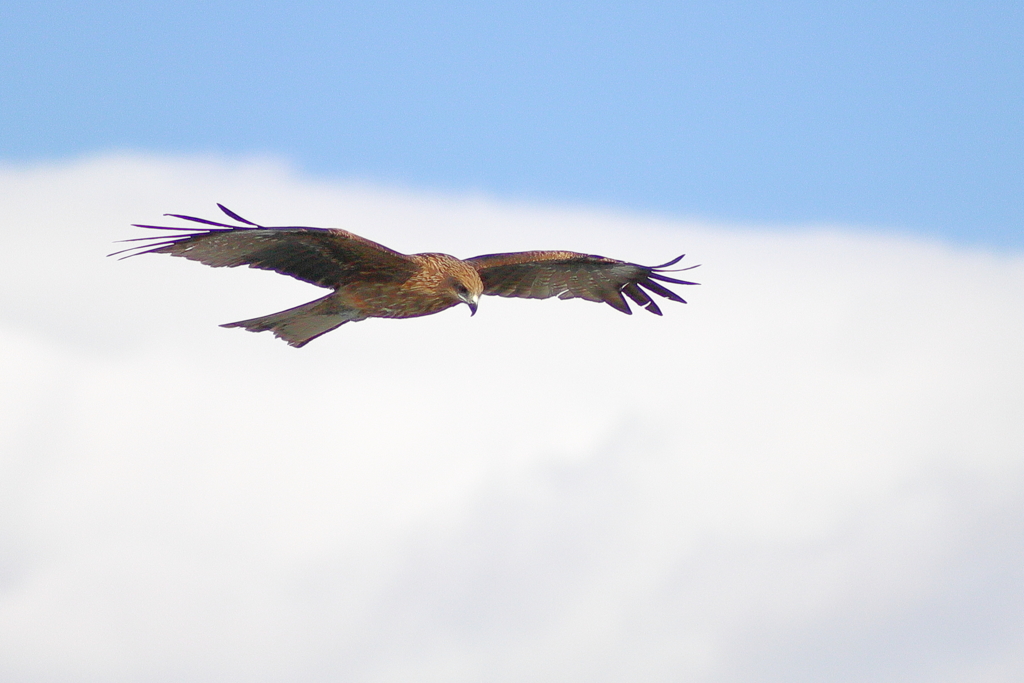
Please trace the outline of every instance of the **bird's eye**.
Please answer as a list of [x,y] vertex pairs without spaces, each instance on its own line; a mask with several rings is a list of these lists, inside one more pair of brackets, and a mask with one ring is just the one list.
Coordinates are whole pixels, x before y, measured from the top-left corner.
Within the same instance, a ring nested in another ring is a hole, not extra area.
[[464,284],[460,283],[455,283],[455,291],[460,295],[468,293],[468,289]]

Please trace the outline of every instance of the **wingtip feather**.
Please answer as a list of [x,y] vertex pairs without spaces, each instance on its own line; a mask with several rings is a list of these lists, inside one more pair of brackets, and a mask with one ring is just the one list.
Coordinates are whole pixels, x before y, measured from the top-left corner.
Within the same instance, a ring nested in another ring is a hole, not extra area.
[[263,227],[242,217],[222,204],[216,203],[220,210],[233,219],[239,222],[258,228]]
[[663,264],[655,266],[650,267],[651,270],[659,270],[664,269],[670,266],[674,265],[680,261],[685,257],[685,254],[681,254],[681,255]]

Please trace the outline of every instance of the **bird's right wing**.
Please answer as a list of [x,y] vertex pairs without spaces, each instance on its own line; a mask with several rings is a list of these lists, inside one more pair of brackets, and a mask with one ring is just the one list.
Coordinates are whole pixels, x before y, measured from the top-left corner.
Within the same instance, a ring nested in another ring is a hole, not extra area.
[[183,232],[174,236],[163,235],[132,240],[146,243],[116,253],[132,252],[125,257],[148,253],[162,253],[186,258],[214,267],[236,267],[242,265],[281,273],[321,287],[334,288],[356,281],[383,283],[404,281],[418,269],[416,262],[408,256],[344,230],[307,227],[264,227],[242,218],[219,203],[221,211],[242,225],[231,225],[179,214],[166,214],[171,217],[209,226],[204,228],[134,225],[142,228]]
[[484,285],[484,294],[506,297],[545,299],[556,296],[561,299],[580,298],[591,301],[603,302],[624,313],[630,314],[631,310],[623,294],[653,314],[661,315],[661,311],[648,292],[682,303],[687,301],[657,281],[685,286],[697,284],[664,275],[668,268],[681,260],[683,256],[658,266],[644,266],[606,257],[566,251],[531,251],[482,255],[465,260],[478,271]]

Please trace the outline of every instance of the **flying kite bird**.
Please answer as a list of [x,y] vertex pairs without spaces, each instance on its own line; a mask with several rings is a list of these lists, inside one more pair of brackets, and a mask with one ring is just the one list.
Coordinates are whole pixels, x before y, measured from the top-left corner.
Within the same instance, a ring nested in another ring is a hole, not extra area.
[[603,302],[624,313],[632,314],[624,295],[654,315],[662,312],[648,292],[682,304],[687,302],[660,282],[682,285],[698,284],[666,276],[667,269],[682,260],[682,255],[660,266],[644,266],[605,257],[566,251],[533,251],[482,255],[463,260],[440,252],[406,255],[341,229],[260,226],[217,204],[238,226],[177,214],[164,215],[208,226],[203,228],[142,225],[136,227],[185,233],[124,240],[146,242],[115,253],[133,252],[122,258],[148,253],[171,254],[215,267],[234,267],[245,265],[286,275],[334,291],[317,300],[278,313],[222,325],[257,332],[270,331],[293,347],[300,347],[347,322],[372,318],[409,318],[437,313],[464,302],[474,315],[481,295],[542,299],[553,297]]

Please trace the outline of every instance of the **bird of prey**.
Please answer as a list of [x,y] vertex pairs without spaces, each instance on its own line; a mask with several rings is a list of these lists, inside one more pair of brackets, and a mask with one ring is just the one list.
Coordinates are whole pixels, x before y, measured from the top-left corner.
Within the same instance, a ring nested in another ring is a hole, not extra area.
[[464,260],[442,253],[403,254],[344,230],[294,226],[267,227],[251,222],[218,203],[218,206],[237,226],[179,214],[164,214],[207,227],[174,227],[137,224],[133,227],[181,232],[133,239],[144,243],[112,254],[128,254],[122,258],[148,253],[171,254],[215,267],[247,266],[276,272],[334,291],[319,299],[278,313],[221,325],[257,332],[270,331],[293,347],[300,347],[343,324],[368,318],[409,318],[437,313],[464,302],[474,315],[481,295],[542,299],[552,297],[603,302],[624,313],[632,314],[624,295],[656,316],[662,313],[649,292],[682,304],[687,302],[660,282],[682,285],[698,284],[663,275],[671,267],[683,259],[682,255],[660,266],[644,266],[600,256],[566,251],[533,251],[482,255]]

